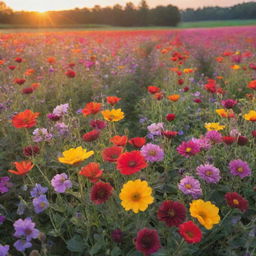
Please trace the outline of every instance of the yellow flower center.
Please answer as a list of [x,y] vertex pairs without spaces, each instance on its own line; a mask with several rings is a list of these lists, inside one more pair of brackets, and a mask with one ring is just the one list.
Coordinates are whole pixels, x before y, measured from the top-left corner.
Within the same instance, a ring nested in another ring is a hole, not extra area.
[[235,205],[239,205],[239,201],[237,199],[233,199],[233,204]]
[[43,202],[41,202],[40,205],[41,208],[44,208],[45,207],[45,203]]
[[150,150],[149,153],[150,156],[156,156],[156,151],[154,150]]
[[241,173],[244,171],[242,167],[240,167],[236,170]]
[[191,189],[192,188],[191,184],[185,184],[185,186],[187,189]]
[[133,194],[132,193],[131,199],[132,197],[132,201],[137,202],[141,199],[141,195],[137,192]]
[[208,170],[207,172],[206,170],[206,174],[207,176],[211,176],[212,175],[212,171]]
[[192,148],[188,147],[187,149],[186,147],[186,152],[188,153],[192,151]]

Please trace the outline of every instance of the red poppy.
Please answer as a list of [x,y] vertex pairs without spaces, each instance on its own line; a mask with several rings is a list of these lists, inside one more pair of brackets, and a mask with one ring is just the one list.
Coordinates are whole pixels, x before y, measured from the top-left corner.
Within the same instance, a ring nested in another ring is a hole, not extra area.
[[217,92],[217,88],[216,81],[213,79],[208,79],[208,83],[204,85],[204,88],[208,91],[212,93],[216,93]]
[[18,58],[15,58],[15,61],[18,63],[20,63],[24,60],[20,57],[16,57]]
[[136,148],[140,148],[144,145],[146,144],[146,139],[143,137],[134,137],[136,138],[131,138],[129,141],[129,143],[135,147]]
[[121,99],[121,98],[114,96],[109,96],[106,98],[107,102],[108,103],[113,106],[118,103]]
[[248,201],[242,197],[242,196],[235,192],[229,192],[225,194],[225,198],[227,202],[228,205],[233,208],[237,208],[241,210],[242,211],[246,211],[248,208]]
[[248,144],[249,141],[247,137],[243,136],[239,136],[237,141],[238,145],[243,146],[247,144]]
[[161,89],[159,87],[153,86],[148,86],[147,89],[149,93],[154,94],[158,92],[160,92]]
[[82,138],[83,138],[84,141],[89,142],[95,141],[95,140],[99,138],[100,134],[100,131],[95,129],[91,131],[84,134]]
[[28,146],[23,149],[23,154],[28,157],[35,156],[35,155],[40,153],[40,149],[39,147],[35,145],[36,146]]
[[114,146],[113,147],[109,147],[104,149],[102,152],[102,157],[104,161],[111,162],[116,162],[119,157],[121,154],[123,149],[122,147]]
[[49,57],[48,56],[47,61],[49,64],[54,64],[56,62],[56,58],[54,57]]
[[11,64],[8,68],[11,70],[15,70],[16,68],[16,66],[12,65]]
[[16,170],[17,171],[13,170],[8,170],[8,172],[18,175],[24,175],[30,171],[33,167],[34,166],[31,161],[23,161],[19,162],[14,162],[14,163]]
[[74,78],[76,76],[76,72],[70,69],[66,71],[65,74],[68,78]]
[[113,137],[110,139],[110,143],[111,141],[114,145],[119,146],[124,146],[126,145],[128,141],[128,137],[126,136],[121,136],[117,135]]
[[138,231],[135,241],[136,243],[136,250],[137,250],[142,253],[146,256],[147,254],[147,256],[154,253],[158,251],[161,247],[159,236],[156,230],[152,229],[145,228]]
[[27,80],[23,79],[16,78],[14,81],[16,84],[21,85],[25,83],[26,81]]
[[179,231],[180,235],[184,238],[186,242],[191,243],[199,243],[201,241],[202,237],[202,233],[199,227],[191,221],[189,221],[184,223],[179,226]]
[[178,226],[185,221],[186,215],[186,209],[182,203],[181,205],[181,203],[169,200],[165,201],[160,205],[160,206],[157,213],[158,220],[165,222],[167,226],[171,227],[172,226]]
[[225,144],[230,145],[234,143],[236,139],[236,137],[230,136],[222,136],[222,140]]
[[88,102],[83,110],[82,108],[82,112],[84,116],[87,116],[91,114],[95,115],[96,114],[101,110],[101,103],[93,102],[89,102],[89,104]]
[[130,151],[132,152],[128,152],[121,154],[121,155],[117,160],[117,168],[120,172],[122,174],[126,175],[130,175],[139,171],[142,169],[147,167],[147,164],[144,158],[141,154],[140,151]]
[[82,175],[86,177],[93,183],[97,182],[101,176],[102,176],[103,172],[100,168],[99,164],[95,162],[92,162],[82,168],[79,173],[81,175]]
[[30,128],[36,125],[37,121],[36,118],[40,115],[38,114],[40,113],[36,112],[35,113],[30,110],[26,110],[23,112],[21,112],[15,115],[12,119],[12,125],[16,128]]
[[162,133],[165,137],[169,139],[174,137],[179,133],[175,131],[171,131],[167,130],[168,131],[163,131]]
[[248,88],[255,90],[256,90],[256,80],[254,80],[248,83]]
[[172,113],[170,113],[166,115],[166,120],[170,122],[171,121],[173,121],[176,117],[176,115]]
[[23,88],[22,91],[23,94],[29,94],[33,93],[33,88],[29,87],[25,87],[27,88]]
[[91,200],[94,204],[101,204],[106,202],[112,194],[113,188],[109,183],[99,182],[95,184],[94,184],[91,190],[90,196]]

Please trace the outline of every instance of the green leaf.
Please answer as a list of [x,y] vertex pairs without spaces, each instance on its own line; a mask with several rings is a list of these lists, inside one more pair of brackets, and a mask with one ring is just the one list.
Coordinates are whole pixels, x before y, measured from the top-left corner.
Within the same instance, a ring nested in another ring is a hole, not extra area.
[[67,242],[67,247],[69,251],[74,252],[83,252],[85,248],[85,245],[83,240],[80,235],[76,235],[68,241]]

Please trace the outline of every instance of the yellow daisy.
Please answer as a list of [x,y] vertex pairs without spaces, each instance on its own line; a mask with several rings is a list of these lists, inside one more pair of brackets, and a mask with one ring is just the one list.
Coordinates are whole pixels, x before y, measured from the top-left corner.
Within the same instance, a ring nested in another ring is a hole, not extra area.
[[200,199],[198,200],[193,200],[191,204],[190,202],[190,212],[191,216],[197,218],[197,219],[205,228],[209,230],[212,229],[212,228],[214,224],[218,224],[220,222],[219,209],[218,207],[217,207],[209,201],[206,202]]
[[146,181],[142,181],[138,179],[134,181],[129,181],[125,184],[124,184],[120,194],[119,195],[119,196],[121,200],[121,204],[124,208],[127,211],[131,210],[135,213],[137,213],[140,211],[144,211],[148,208],[149,204],[153,204],[154,199],[152,196],[152,191],[151,187],[149,187],[147,182]]
[[82,161],[88,158],[94,154],[94,151],[91,151],[87,152],[87,150],[82,148],[81,145],[80,147],[74,148],[72,148],[63,152],[63,157],[60,157],[58,158],[59,162],[71,165],[73,165]]
[[124,118],[124,114],[121,109],[114,109],[110,110],[106,110],[101,112],[105,120],[112,122],[116,122],[122,120]]
[[205,123],[205,126],[204,127],[209,131],[215,130],[216,131],[222,130],[226,127],[223,125],[218,124],[220,123]]
[[252,110],[251,109],[248,113],[243,115],[243,118],[248,121],[256,122],[256,111]]

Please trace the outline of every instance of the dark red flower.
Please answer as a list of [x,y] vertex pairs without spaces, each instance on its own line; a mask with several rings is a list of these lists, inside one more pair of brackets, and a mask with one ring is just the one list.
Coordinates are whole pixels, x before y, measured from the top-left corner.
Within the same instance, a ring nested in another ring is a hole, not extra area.
[[51,113],[47,115],[48,119],[53,120],[51,121],[56,121],[60,120],[61,117],[52,113]]
[[91,200],[94,204],[101,204],[106,202],[112,194],[113,188],[109,183],[99,182],[95,184],[94,184],[91,190],[90,196]]
[[23,79],[16,78],[14,81],[16,84],[21,85],[25,83],[26,81],[27,80]]
[[123,233],[120,229],[116,229],[112,231],[111,234],[112,240],[117,243],[121,243],[123,239]]
[[38,146],[34,145],[34,146],[32,145],[30,146],[26,146],[28,147],[23,148],[23,154],[28,157],[30,157],[40,153],[40,148]]
[[107,125],[108,124],[104,121],[100,120],[91,120],[90,123],[90,125],[92,128],[99,129],[99,130],[104,129]]
[[20,57],[16,57],[18,58],[15,58],[15,61],[18,63],[20,63],[24,60]]
[[163,131],[162,133],[165,137],[169,139],[174,137],[179,133],[175,131],[171,131],[167,130],[168,131]]
[[201,103],[203,101],[199,98],[196,98],[192,100],[196,103]]
[[230,145],[234,143],[236,139],[236,137],[230,136],[222,136],[222,140],[225,144]]
[[173,121],[176,117],[176,115],[172,113],[170,113],[166,115],[166,120],[170,122],[171,121]]
[[147,164],[144,158],[140,152],[141,151],[130,151],[132,152],[127,152],[120,155],[120,156],[117,160],[117,168],[120,172],[121,174],[128,175],[134,174],[142,169],[147,167]]
[[155,86],[148,86],[147,89],[149,93],[154,94],[158,92],[160,92],[160,88]]
[[225,198],[227,202],[228,205],[232,208],[237,208],[241,210],[242,211],[246,211],[248,208],[248,201],[242,197],[242,196],[235,192],[229,192],[225,194]]
[[221,102],[222,106],[223,106],[228,109],[230,109],[234,107],[238,102],[236,100],[230,99],[226,99],[228,100],[224,100]]
[[191,221],[189,221],[184,223],[179,226],[179,231],[180,235],[184,238],[186,242],[191,243],[199,243],[201,241],[202,237],[202,233],[199,227]]
[[143,137],[134,137],[136,138],[131,138],[129,141],[129,143],[135,147],[136,148],[140,148],[144,145],[146,144],[146,139]]
[[178,82],[179,86],[180,85],[184,84],[184,80],[183,79],[179,79]]
[[84,141],[89,142],[95,141],[95,140],[99,138],[100,134],[100,131],[96,129],[93,130],[84,134],[82,138],[83,138]]
[[74,63],[70,63],[67,65],[71,68],[75,67],[76,64]]
[[65,74],[68,78],[74,78],[76,76],[76,72],[70,69],[66,71]]
[[15,70],[16,68],[16,66],[12,65],[11,64],[8,68],[11,70]]
[[248,142],[248,138],[244,136],[239,136],[238,139],[237,144],[238,142],[238,145],[242,146],[247,144]]
[[256,137],[256,130],[252,131],[252,135],[255,139]]
[[32,87],[25,87],[27,88],[23,88],[22,91],[23,94],[30,94],[34,92],[32,91],[34,91]]
[[138,231],[135,244],[136,246],[136,250],[137,250],[145,255],[149,255],[154,253],[158,251],[161,247],[159,236],[157,230],[145,228]]
[[164,95],[164,93],[160,92],[156,93],[152,96],[157,100],[159,100],[163,99]]
[[104,161],[111,162],[116,162],[119,157],[121,154],[123,149],[122,147],[114,146],[113,147],[109,147],[104,149],[102,152],[102,157]]
[[169,200],[165,201],[160,205],[160,206],[157,213],[158,220],[165,222],[167,226],[171,227],[172,226],[178,226],[185,221],[186,215],[186,209],[182,203],[181,205],[181,203]]
[[185,92],[189,91],[190,88],[187,86],[183,88],[184,93]]

